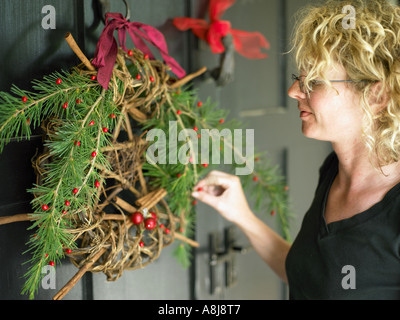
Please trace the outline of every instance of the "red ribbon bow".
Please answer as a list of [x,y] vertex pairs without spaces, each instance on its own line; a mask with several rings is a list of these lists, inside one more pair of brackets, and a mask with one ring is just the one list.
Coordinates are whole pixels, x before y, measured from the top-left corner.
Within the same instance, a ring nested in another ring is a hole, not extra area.
[[170,66],[172,72],[180,78],[186,74],[182,68],[173,58],[169,56],[166,42],[162,33],[153,27],[137,22],[128,22],[122,14],[118,13],[106,13],[106,24],[100,36],[95,53],[95,57],[92,63],[98,70],[97,79],[104,89],[108,89],[108,84],[110,80],[117,55],[118,49],[117,43],[113,35],[115,30],[118,30],[119,45],[123,50],[128,51],[125,45],[126,41],[126,32],[127,30],[136,48],[142,51],[143,53],[148,54],[149,58],[154,59],[154,56],[144,41],[145,40],[157,48],[160,52],[166,64]]
[[233,29],[231,27],[231,22],[220,20],[220,18],[227,9],[232,6],[235,0],[210,0],[209,7],[209,15],[210,23],[202,19],[199,19],[183,17],[174,18],[173,23],[179,30],[184,31],[191,29],[195,35],[209,44],[213,53],[223,53],[225,49],[222,43],[221,39],[230,33],[232,36],[235,49],[239,54],[251,59],[259,59],[266,58],[267,54],[261,52],[260,49],[263,48],[269,49],[269,43],[260,32],[249,32]]

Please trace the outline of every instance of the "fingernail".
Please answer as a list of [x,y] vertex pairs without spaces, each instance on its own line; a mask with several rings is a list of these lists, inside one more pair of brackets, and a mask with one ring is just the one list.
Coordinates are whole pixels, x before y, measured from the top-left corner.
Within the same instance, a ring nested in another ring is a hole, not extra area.
[[194,197],[196,197],[200,194],[197,192],[192,192],[192,194],[190,194]]

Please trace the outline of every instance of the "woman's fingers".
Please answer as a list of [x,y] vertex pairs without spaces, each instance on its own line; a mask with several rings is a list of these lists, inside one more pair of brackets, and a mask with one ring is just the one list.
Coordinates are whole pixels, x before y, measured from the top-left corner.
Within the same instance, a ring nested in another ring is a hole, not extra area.
[[250,211],[248,205],[247,200],[243,192],[241,183],[239,177],[219,171],[213,170],[197,183],[192,194],[193,197],[214,208],[224,217],[228,220],[234,222],[239,221]]
[[198,190],[199,188],[203,188],[203,189],[207,186],[219,186],[223,188],[223,189],[227,189],[232,183],[232,180],[236,177],[220,171],[214,170],[209,173],[201,180],[195,185],[194,190]]
[[211,194],[207,192],[196,192],[196,191],[192,193],[192,196],[197,199],[208,205],[217,209],[218,205],[218,201],[219,201],[214,194]]
[[204,192],[214,196],[220,196],[226,189],[219,185],[204,185],[203,187],[199,187],[196,189],[194,189],[195,196],[196,195],[200,192]]

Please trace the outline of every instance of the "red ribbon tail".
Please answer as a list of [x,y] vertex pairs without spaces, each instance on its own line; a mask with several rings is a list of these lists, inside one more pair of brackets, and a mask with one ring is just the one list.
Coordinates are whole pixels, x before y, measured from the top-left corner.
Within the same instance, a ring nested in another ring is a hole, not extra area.
[[[118,48],[116,43],[117,42],[113,43],[108,53],[105,58],[105,65],[103,66],[98,67],[98,70],[97,79],[104,89],[108,90],[108,85],[110,81],[112,74],[118,51]],[[96,65],[94,59],[92,63],[95,67]]]
[[154,27],[136,22],[137,23],[131,23],[128,31],[131,36],[133,41],[136,34],[140,36],[135,38],[140,40],[144,39],[158,49],[160,53],[163,58],[165,63],[171,67],[171,71],[179,78],[184,77],[186,74],[185,70],[177,63],[175,59],[170,56],[168,52],[168,48],[164,37],[162,33]]
[[111,78],[112,73],[118,50],[118,47],[116,41],[113,36],[114,31],[116,26],[113,20],[106,26],[101,34],[95,50],[95,57],[92,63],[98,70],[97,79],[104,89],[108,90],[108,84]]
[[269,49],[270,45],[266,38],[262,34],[258,32],[249,32],[238,30],[232,29],[231,32],[233,38],[235,49],[238,53],[249,59],[262,59],[268,56],[266,53],[262,53],[261,50],[262,48]]
[[189,18],[183,17],[178,17],[173,19],[173,24],[178,30],[185,31],[191,29],[192,32],[198,37],[203,40],[207,41],[207,33],[209,25],[207,24],[209,23],[204,20],[200,19]]

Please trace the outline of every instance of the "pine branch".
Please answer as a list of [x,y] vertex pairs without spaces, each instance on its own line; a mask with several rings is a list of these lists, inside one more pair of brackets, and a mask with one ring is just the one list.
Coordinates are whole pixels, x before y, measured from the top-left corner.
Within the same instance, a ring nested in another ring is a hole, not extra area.
[[[22,293],[28,293],[32,299],[38,289],[41,278],[41,270],[50,260],[53,265],[59,263],[64,256],[63,250],[67,248],[74,249],[73,237],[68,231],[71,226],[70,222],[65,217],[66,210],[70,211],[70,217],[79,218],[77,214],[88,208],[92,208],[97,194],[94,190],[94,180],[100,179],[100,174],[95,170],[96,164],[110,169],[109,161],[99,152],[103,147],[111,145],[107,135],[103,130],[102,123],[103,119],[109,119],[108,115],[117,111],[112,101],[112,92],[98,91],[98,85],[89,87],[82,93],[75,85],[75,90],[60,89],[71,94],[67,97],[63,97],[64,101],[74,99],[85,99],[85,103],[77,103],[73,112],[64,112],[61,119],[50,121],[50,127],[49,140],[44,143],[49,150],[52,161],[44,166],[45,172],[42,185],[27,190],[36,196],[32,202],[35,221],[29,229],[37,229],[36,236],[30,238],[28,252],[33,252],[32,257],[28,262],[32,265],[25,274],[26,280]],[[51,109],[51,101],[43,99],[41,106],[48,109],[47,114],[57,115],[58,111]],[[45,96],[51,100],[56,95],[48,94]],[[111,130],[113,121],[109,120],[107,125]],[[44,90],[50,89],[43,84],[39,89]],[[52,108],[57,109],[57,105]]]
[[[178,121],[180,129],[191,129],[197,127],[199,133],[203,129],[207,129],[211,137],[211,144],[216,143],[219,138],[223,144],[220,156],[222,156],[225,148],[229,148],[238,162],[244,163],[251,158],[245,159],[241,151],[236,148],[231,141],[222,136],[212,135],[212,129],[225,129],[232,130],[242,128],[243,124],[238,121],[225,122],[227,111],[218,109],[216,105],[207,101],[198,108],[195,104],[197,97],[194,91],[187,91],[177,94],[173,94],[167,101],[167,105],[162,108],[160,118],[150,119],[143,124],[146,129],[157,128],[164,132],[168,132],[169,121]],[[266,211],[274,215],[278,213],[279,222],[281,233],[285,239],[290,240],[289,225],[290,211],[286,186],[284,178],[279,175],[277,166],[271,166],[267,159],[262,160],[257,163],[265,165],[256,165],[251,175],[240,176],[244,187],[256,202],[255,211]],[[199,177],[213,167],[212,162],[206,171],[200,164],[185,165],[181,164],[164,164],[146,163],[143,168],[147,170],[147,175],[156,179],[152,183],[167,190],[170,196],[169,204],[173,212],[190,211],[190,192]],[[185,246],[179,246],[175,252],[179,261],[186,265],[185,253]],[[170,151],[167,144],[167,154],[168,160]],[[194,148],[189,139],[190,148]],[[235,163],[230,167],[235,170]],[[253,154],[246,157],[254,157]],[[246,142],[241,144],[246,146]],[[177,149],[183,144],[182,142]]]
[[25,137],[29,139],[31,132],[30,126],[37,127],[46,118],[60,116],[64,110],[63,107],[67,101],[66,97],[74,98],[83,90],[92,88],[98,85],[86,77],[82,76],[75,72],[71,74],[64,72],[62,73],[56,73],[44,77],[42,81],[33,81],[35,92],[24,91],[13,85],[11,89],[11,93],[4,92],[0,92],[0,152],[2,152],[6,144],[10,142],[11,138],[16,138],[19,140]]

